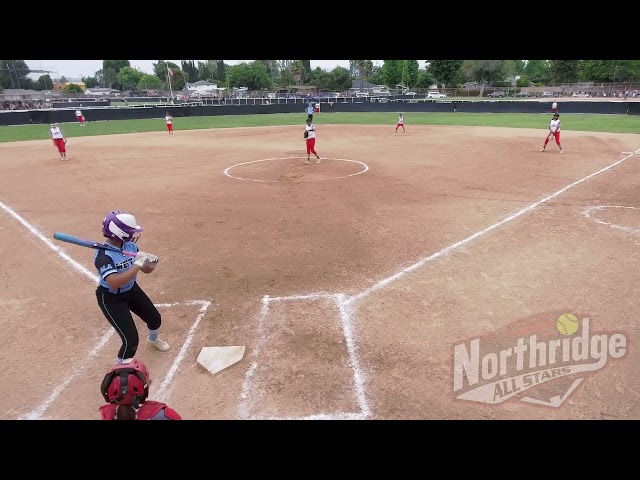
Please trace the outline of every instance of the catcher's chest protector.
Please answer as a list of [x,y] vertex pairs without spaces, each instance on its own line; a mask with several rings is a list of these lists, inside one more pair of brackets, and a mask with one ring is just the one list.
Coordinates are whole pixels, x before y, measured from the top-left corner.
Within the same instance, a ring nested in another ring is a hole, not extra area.
[[[164,411],[164,415],[171,420],[182,420],[181,416],[174,410],[163,403],[154,401],[146,401],[137,412],[137,420],[152,420],[160,411]],[[112,404],[108,404],[100,407],[101,416],[101,420],[115,420],[117,405]]]

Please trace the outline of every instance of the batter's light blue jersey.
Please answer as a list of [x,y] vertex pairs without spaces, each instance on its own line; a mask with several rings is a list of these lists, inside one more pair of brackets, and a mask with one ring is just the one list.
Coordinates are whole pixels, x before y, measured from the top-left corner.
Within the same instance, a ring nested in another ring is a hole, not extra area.
[[[114,251],[100,249],[95,251],[94,264],[100,276],[99,285],[108,289],[110,293],[124,293],[132,288],[136,281],[137,275],[128,283],[116,290],[110,288],[105,279],[110,275],[116,273],[120,273],[131,268],[134,262],[135,257]],[[125,242],[122,249],[125,251],[136,253],[140,250],[135,242]]]

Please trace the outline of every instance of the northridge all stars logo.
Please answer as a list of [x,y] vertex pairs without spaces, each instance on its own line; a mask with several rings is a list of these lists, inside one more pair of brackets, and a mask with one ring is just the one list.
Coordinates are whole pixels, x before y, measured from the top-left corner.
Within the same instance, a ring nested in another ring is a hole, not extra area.
[[579,316],[569,313],[552,313],[521,320],[500,331],[483,338],[475,338],[456,345],[453,349],[453,389],[456,399],[491,404],[498,404],[515,397],[524,402],[555,407],[559,407],[577,387],[587,374],[600,370],[606,366],[609,359],[620,359],[628,352],[628,338],[622,333],[592,332],[592,322],[588,316]]

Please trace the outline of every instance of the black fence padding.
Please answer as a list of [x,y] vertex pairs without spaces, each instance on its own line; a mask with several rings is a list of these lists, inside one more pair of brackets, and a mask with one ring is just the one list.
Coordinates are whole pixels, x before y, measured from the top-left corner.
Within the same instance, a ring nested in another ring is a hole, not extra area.
[[83,109],[97,107],[107,107],[111,105],[111,103],[108,99],[103,101],[98,101],[84,102],[78,101],[56,102],[52,102],[52,108],[60,109],[69,108],[78,108]]
[[[548,113],[551,108],[551,102],[511,101],[422,101],[418,102],[402,101],[381,103],[373,102],[348,102],[322,103],[320,115],[324,112],[387,112],[392,113],[429,112],[494,113]],[[299,113],[306,118],[300,103],[262,105],[168,106],[133,107],[111,108],[91,108],[86,106],[80,107],[87,122],[98,121],[141,119],[162,119],[167,111],[175,118],[201,116],[289,113]],[[5,111],[0,111],[0,125],[12,125],[60,123],[76,122],[75,108],[62,109]],[[640,102],[606,102],[568,101],[558,103],[560,114],[621,114],[640,115]]]
[[630,115],[640,115],[640,102],[630,102],[626,105],[628,105],[628,109],[627,113]]

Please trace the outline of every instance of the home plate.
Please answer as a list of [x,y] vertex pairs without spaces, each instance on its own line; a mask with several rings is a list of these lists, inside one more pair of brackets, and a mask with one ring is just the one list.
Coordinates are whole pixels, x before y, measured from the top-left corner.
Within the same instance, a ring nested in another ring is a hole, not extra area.
[[197,358],[197,362],[205,368],[211,373],[214,374],[236,363],[244,357],[245,346],[227,346],[223,347],[203,347]]

